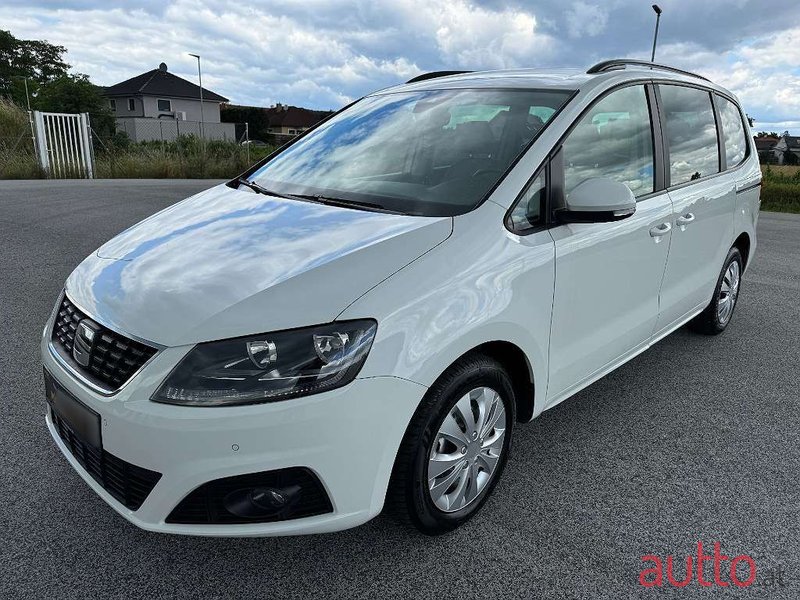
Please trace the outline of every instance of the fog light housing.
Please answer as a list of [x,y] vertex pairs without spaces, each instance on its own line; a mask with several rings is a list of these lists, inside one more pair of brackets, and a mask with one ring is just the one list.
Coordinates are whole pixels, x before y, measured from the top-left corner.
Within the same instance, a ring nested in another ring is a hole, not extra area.
[[247,524],[277,522],[315,516],[333,512],[333,506],[320,480],[314,472],[304,467],[292,467],[282,469],[231,476],[206,482],[193,490],[177,504],[167,518],[166,523],[187,524]]
[[283,488],[261,487],[235,490],[224,497],[223,504],[226,510],[239,517],[256,519],[267,516],[290,515],[293,506],[300,500],[301,488],[298,484]]

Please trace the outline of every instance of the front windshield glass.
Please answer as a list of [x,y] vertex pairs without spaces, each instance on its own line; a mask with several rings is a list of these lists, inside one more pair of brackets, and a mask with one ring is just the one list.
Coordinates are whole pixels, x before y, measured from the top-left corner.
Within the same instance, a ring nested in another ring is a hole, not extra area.
[[497,182],[517,157],[537,136],[549,119],[572,96],[570,91],[538,90],[471,89],[392,93],[367,97],[323,124],[269,161],[251,175],[250,179],[265,188],[279,194],[338,200],[408,214],[435,216],[458,215],[473,209]]

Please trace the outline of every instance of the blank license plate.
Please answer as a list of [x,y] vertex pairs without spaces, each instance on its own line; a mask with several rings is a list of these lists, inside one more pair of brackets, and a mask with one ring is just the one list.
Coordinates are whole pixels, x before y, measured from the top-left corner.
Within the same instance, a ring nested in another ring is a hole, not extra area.
[[83,441],[99,449],[102,448],[100,415],[83,404],[73,396],[55,380],[45,368],[44,377],[47,401],[53,411],[62,419],[67,422],[77,436]]

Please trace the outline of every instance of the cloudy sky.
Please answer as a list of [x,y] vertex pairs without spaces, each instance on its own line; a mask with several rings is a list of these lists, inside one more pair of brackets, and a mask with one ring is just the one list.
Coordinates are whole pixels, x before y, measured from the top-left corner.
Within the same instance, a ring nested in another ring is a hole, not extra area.
[[[222,0],[59,0],[3,0],[0,10],[0,27],[21,38],[42,39],[68,47],[67,61],[100,85],[111,85],[167,62],[171,71],[194,81],[197,66],[187,52],[202,54],[205,86],[239,103],[267,106],[279,102],[318,108],[335,108],[372,90],[403,81],[423,71],[445,69],[490,69],[529,66],[586,67],[601,59],[620,56],[649,58],[654,20],[650,0],[532,0],[526,1],[468,0],[251,0],[239,3]],[[800,133],[800,0],[661,0],[662,16],[658,59],[708,76],[736,92],[750,115],[756,118],[756,128]]]

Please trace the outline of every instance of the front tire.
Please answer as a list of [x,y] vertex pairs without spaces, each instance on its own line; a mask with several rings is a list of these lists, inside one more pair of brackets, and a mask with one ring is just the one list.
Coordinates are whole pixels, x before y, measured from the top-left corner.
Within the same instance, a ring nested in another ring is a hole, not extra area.
[[514,390],[509,376],[498,362],[487,356],[477,354],[461,360],[442,375],[427,393],[409,425],[396,460],[387,497],[387,508],[400,520],[415,527],[425,534],[436,535],[451,531],[471,518],[485,503],[502,474],[510,449],[515,403]]
[[743,271],[743,261],[742,256],[738,248],[732,247],[728,254],[716,285],[713,298],[705,309],[689,323],[690,328],[696,332],[708,335],[716,335],[723,332],[731,321],[740,290],[741,278]]

